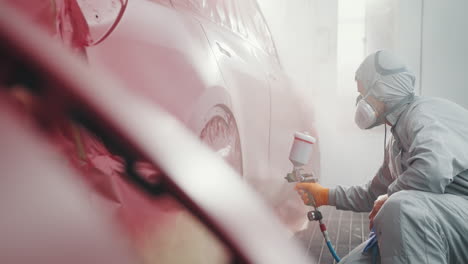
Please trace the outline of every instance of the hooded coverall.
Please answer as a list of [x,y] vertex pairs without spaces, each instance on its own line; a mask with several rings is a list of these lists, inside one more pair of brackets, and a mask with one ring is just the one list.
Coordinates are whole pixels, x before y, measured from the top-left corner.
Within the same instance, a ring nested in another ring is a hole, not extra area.
[[[391,113],[386,119],[392,124],[392,137],[387,145],[384,161],[374,178],[365,185],[350,187],[338,186],[329,190],[329,203],[338,209],[368,212],[372,210],[374,202],[379,195],[388,194],[388,198],[374,219],[374,226],[378,239],[380,254],[378,263],[468,263],[468,111],[459,105],[444,99],[420,97],[416,97],[410,103],[403,105]],[[395,94],[393,88],[405,90],[398,78],[379,78],[380,86],[374,94],[383,101],[388,103]],[[371,256],[362,253],[365,242],[347,255],[340,263],[370,263]],[[366,67],[375,67],[373,62]],[[366,76],[373,76],[372,72]]]

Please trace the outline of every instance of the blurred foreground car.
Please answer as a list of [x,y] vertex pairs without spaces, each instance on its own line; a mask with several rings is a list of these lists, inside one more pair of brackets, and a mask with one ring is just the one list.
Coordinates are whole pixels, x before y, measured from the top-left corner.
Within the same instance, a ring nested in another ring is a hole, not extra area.
[[236,172],[205,147],[175,119],[155,106],[153,102],[137,95],[103,73],[90,70],[82,61],[72,56],[16,11],[0,2],[0,136],[0,207],[3,213],[0,222],[0,263],[255,263],[307,263],[304,254],[293,241],[288,240],[287,232],[274,215],[249,186],[242,181]]
[[[282,70],[272,37],[262,14],[255,0],[134,0],[130,1],[122,0],[56,0],[58,8],[57,23],[63,41],[81,51],[91,67],[103,68],[115,74],[134,92],[157,104],[177,118],[228,162],[259,192],[291,230],[298,230],[305,221],[305,209],[290,185],[282,179],[291,169],[288,155],[294,131],[307,131],[317,138],[313,117],[305,111],[295,89]],[[319,148],[316,144],[309,167],[305,168],[319,176],[320,172]]]

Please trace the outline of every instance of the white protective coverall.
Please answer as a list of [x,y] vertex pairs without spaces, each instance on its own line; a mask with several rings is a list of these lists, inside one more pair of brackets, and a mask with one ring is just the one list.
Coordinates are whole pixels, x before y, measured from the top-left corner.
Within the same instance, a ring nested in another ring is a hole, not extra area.
[[[368,212],[372,210],[374,202],[379,195],[388,194],[389,198],[374,219],[374,227],[377,235],[380,252],[378,263],[468,263],[468,111],[455,103],[442,99],[416,96],[387,115],[387,119],[392,125],[392,137],[387,145],[384,161],[374,178],[365,185],[348,187],[338,186],[329,190],[329,203],[338,209]],[[356,79],[361,81],[365,89],[385,104],[387,110],[414,92],[414,75],[389,52],[383,51],[369,55],[356,72]],[[340,263],[370,263],[370,254],[362,254],[365,242],[347,255]]]

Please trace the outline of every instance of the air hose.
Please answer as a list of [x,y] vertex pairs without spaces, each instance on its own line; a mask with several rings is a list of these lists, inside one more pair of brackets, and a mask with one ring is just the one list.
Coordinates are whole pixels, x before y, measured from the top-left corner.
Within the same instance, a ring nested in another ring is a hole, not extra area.
[[[306,133],[296,132],[294,135],[294,139],[293,144],[291,148],[289,159],[293,163],[294,167],[292,172],[287,174],[285,178],[288,182],[317,182],[318,179],[313,174],[306,174],[302,173],[302,166],[308,163],[309,157],[312,150],[312,146],[316,141],[316,139],[310,135]],[[328,248],[337,263],[341,261],[337,254],[329,238],[327,230],[325,225],[322,221],[322,216],[321,212],[316,209],[314,197],[310,193],[306,192],[312,204],[308,204],[314,207],[314,211],[310,211],[307,215],[310,221],[318,221],[320,226],[321,231],[326,242]]]
[[308,212],[307,216],[310,221],[318,221],[319,223],[320,229],[324,238],[328,248],[331,254],[336,261],[336,262],[340,262],[340,258],[337,254],[330,240],[326,226],[322,221],[323,217],[320,211],[314,206],[315,210],[313,211]]

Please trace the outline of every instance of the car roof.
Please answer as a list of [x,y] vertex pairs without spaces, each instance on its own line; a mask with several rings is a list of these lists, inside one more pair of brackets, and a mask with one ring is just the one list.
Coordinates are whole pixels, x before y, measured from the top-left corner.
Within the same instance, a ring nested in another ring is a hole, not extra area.
[[[19,60],[43,76],[47,76],[50,84],[45,92],[48,102],[56,103],[60,110],[81,122],[96,133],[106,135],[109,143],[121,154],[129,159],[143,158],[158,166],[164,172],[162,188],[170,193],[190,210],[224,242],[241,260],[251,263],[310,263],[303,251],[290,237],[286,229],[253,189],[244,182],[236,172],[206,147],[177,120],[150,102],[127,89],[116,79],[111,77],[103,70],[91,69],[81,60],[71,55],[62,45],[48,37],[13,9],[6,6],[0,6],[0,42],[3,50],[15,60]],[[150,195],[157,189],[140,182],[143,191]]]

